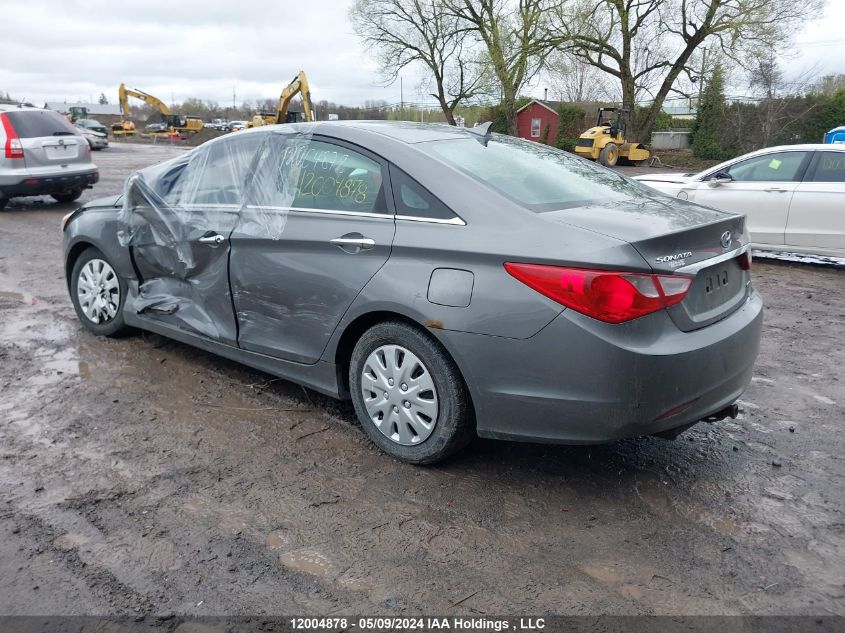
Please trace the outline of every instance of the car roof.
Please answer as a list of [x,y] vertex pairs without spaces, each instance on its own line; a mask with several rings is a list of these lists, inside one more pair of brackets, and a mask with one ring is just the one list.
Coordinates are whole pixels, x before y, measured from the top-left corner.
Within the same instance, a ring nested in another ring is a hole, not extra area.
[[757,154],[768,153],[776,151],[809,151],[828,150],[832,149],[841,151],[845,151],[845,145],[841,145],[818,143],[812,143],[810,144],[804,144],[786,145],[769,147],[757,150],[744,155],[742,156],[748,156]]
[[361,133],[365,135],[376,135],[403,143],[410,144],[439,140],[477,138],[466,128],[462,128],[440,123],[422,123],[402,121],[350,120],[348,121],[325,121],[310,123],[282,124],[292,127],[298,131],[315,133],[341,137],[347,136],[350,131],[356,131],[359,138]]
[[40,108],[27,104],[8,104],[0,103],[0,111],[44,111],[44,109]]

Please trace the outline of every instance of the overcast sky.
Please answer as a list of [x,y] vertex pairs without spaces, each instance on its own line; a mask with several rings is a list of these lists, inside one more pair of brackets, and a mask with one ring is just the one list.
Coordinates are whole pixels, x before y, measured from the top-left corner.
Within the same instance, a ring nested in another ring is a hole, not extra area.
[[[314,98],[357,106],[368,100],[399,101],[399,85],[380,86],[374,64],[352,30],[348,17],[349,0],[252,0],[243,2],[212,0],[144,0],[140,3],[111,0],[2,0],[2,34],[0,38],[0,90],[40,105],[43,101],[88,100],[104,92],[112,103],[117,102],[117,86],[122,82],[170,102],[195,97],[231,105],[233,86],[239,103],[246,99],[274,98],[299,69],[307,70]],[[788,73],[796,74],[817,65],[819,74],[845,73],[845,0],[828,0],[827,12],[797,35],[794,55],[783,61]],[[417,77],[406,77],[404,95],[406,101],[421,101]],[[536,96],[542,96],[542,79],[530,88]]]

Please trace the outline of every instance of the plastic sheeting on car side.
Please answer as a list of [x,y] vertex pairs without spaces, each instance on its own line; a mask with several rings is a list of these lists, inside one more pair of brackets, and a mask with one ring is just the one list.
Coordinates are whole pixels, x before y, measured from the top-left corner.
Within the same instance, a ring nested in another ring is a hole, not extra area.
[[[236,344],[237,331],[227,273],[230,234],[240,225],[238,232],[280,238],[284,229],[287,210],[295,192],[284,191],[274,196],[263,191],[273,182],[275,157],[281,149],[283,133],[259,130],[225,137],[197,148],[175,159],[138,172],[127,180],[119,222],[118,238],[121,245],[130,248],[139,279],[138,293],[129,309],[153,315],[159,321],[224,342]],[[248,201],[251,210],[240,218]]]

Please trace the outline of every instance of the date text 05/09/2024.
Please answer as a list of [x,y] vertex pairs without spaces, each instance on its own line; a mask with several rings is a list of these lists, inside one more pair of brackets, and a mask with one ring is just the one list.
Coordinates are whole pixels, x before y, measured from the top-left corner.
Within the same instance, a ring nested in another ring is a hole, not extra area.
[[526,617],[494,619],[479,617],[465,617],[453,616],[451,617],[362,617],[356,618],[334,617],[325,618],[313,617],[296,617],[289,620],[292,629],[298,631],[327,631],[355,629],[377,631],[428,631],[455,630],[467,632],[510,631],[539,631],[545,629],[545,620],[541,618]]

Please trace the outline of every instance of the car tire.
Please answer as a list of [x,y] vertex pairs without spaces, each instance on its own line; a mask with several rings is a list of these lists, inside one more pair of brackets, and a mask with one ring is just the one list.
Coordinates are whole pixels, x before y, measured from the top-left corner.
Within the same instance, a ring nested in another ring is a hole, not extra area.
[[349,382],[354,408],[364,430],[371,440],[383,451],[407,463],[423,465],[442,461],[467,445],[475,435],[475,424],[472,404],[463,378],[454,362],[439,342],[423,330],[403,322],[390,321],[375,325],[364,333],[355,345],[349,365]]
[[58,202],[63,203],[67,203],[72,202],[78,199],[82,195],[83,189],[73,189],[68,192],[56,193],[50,195]]
[[1,196],[0,197],[0,210],[4,209],[8,203],[9,202],[9,198]]
[[[76,259],[71,273],[70,284],[71,299],[78,317],[84,326],[92,332],[100,336],[115,337],[130,331],[123,318],[123,310],[126,294],[126,283],[117,273],[113,266],[99,250],[90,246]],[[80,294],[80,286],[96,289],[95,283],[99,284],[101,301],[94,305],[85,301],[85,295],[90,296],[91,291]]]
[[608,143],[601,151],[599,159],[600,164],[609,167],[617,166],[616,165],[619,159],[619,147],[614,143]]

